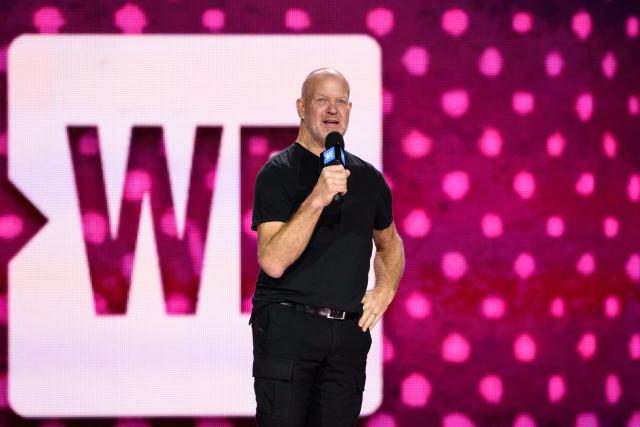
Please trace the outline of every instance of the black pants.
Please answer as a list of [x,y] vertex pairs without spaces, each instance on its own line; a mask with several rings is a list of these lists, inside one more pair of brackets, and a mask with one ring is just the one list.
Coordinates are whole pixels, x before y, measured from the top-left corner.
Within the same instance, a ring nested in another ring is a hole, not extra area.
[[370,332],[362,332],[357,323],[357,319],[343,320],[329,319],[306,313],[278,304],[272,304],[258,310],[253,317],[252,323],[254,360],[253,365],[254,387],[257,402],[256,419],[259,427],[281,426],[286,427],[329,427],[354,426],[361,409],[365,380],[366,357],[371,345]]

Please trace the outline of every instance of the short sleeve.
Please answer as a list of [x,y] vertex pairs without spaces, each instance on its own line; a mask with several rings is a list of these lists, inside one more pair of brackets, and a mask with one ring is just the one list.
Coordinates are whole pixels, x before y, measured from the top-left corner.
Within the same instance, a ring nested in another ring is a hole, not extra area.
[[286,222],[290,217],[293,204],[291,195],[286,186],[286,172],[276,166],[267,164],[260,169],[257,176],[254,191],[254,199],[251,230],[257,230],[258,225],[265,222],[274,221]]
[[380,172],[376,171],[377,190],[378,194],[378,200],[374,222],[374,229],[379,230],[383,230],[390,226],[393,220],[392,213],[392,196],[391,191],[383,176]]

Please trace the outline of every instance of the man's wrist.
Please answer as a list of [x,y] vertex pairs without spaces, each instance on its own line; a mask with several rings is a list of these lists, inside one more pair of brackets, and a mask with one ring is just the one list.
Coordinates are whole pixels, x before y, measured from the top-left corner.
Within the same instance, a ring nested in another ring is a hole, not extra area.
[[374,288],[378,289],[382,292],[388,293],[387,294],[391,297],[389,298],[394,299],[397,289],[398,288],[389,283],[385,283],[377,282]]
[[311,193],[304,203],[306,203],[308,208],[312,211],[321,211],[325,208],[324,207],[320,198]]

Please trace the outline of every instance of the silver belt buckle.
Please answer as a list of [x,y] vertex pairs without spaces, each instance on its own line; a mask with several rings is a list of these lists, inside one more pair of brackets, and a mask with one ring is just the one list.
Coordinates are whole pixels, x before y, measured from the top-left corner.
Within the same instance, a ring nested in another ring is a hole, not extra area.
[[328,314],[327,317],[331,319],[333,319],[344,320],[346,317],[346,313],[345,311],[330,309]]

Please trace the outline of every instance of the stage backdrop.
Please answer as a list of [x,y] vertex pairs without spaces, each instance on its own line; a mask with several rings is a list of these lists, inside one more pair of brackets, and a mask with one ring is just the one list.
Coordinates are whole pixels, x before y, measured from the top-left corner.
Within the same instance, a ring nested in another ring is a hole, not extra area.
[[640,426],[640,12],[638,3],[618,0],[546,2],[516,1],[295,2],[291,1],[3,1],[0,5],[0,314],[2,341],[0,385],[0,425],[235,426],[251,426],[250,330],[246,323],[257,270],[255,234],[249,228],[254,177],[269,156],[292,143],[296,135],[295,99],[305,73],[323,65],[342,69],[352,86],[353,120],[346,138],[347,149],[381,168],[394,194],[394,219],[406,245],[407,267],[395,300],[374,335],[361,425],[372,427],[439,425],[446,427],[489,426]]

